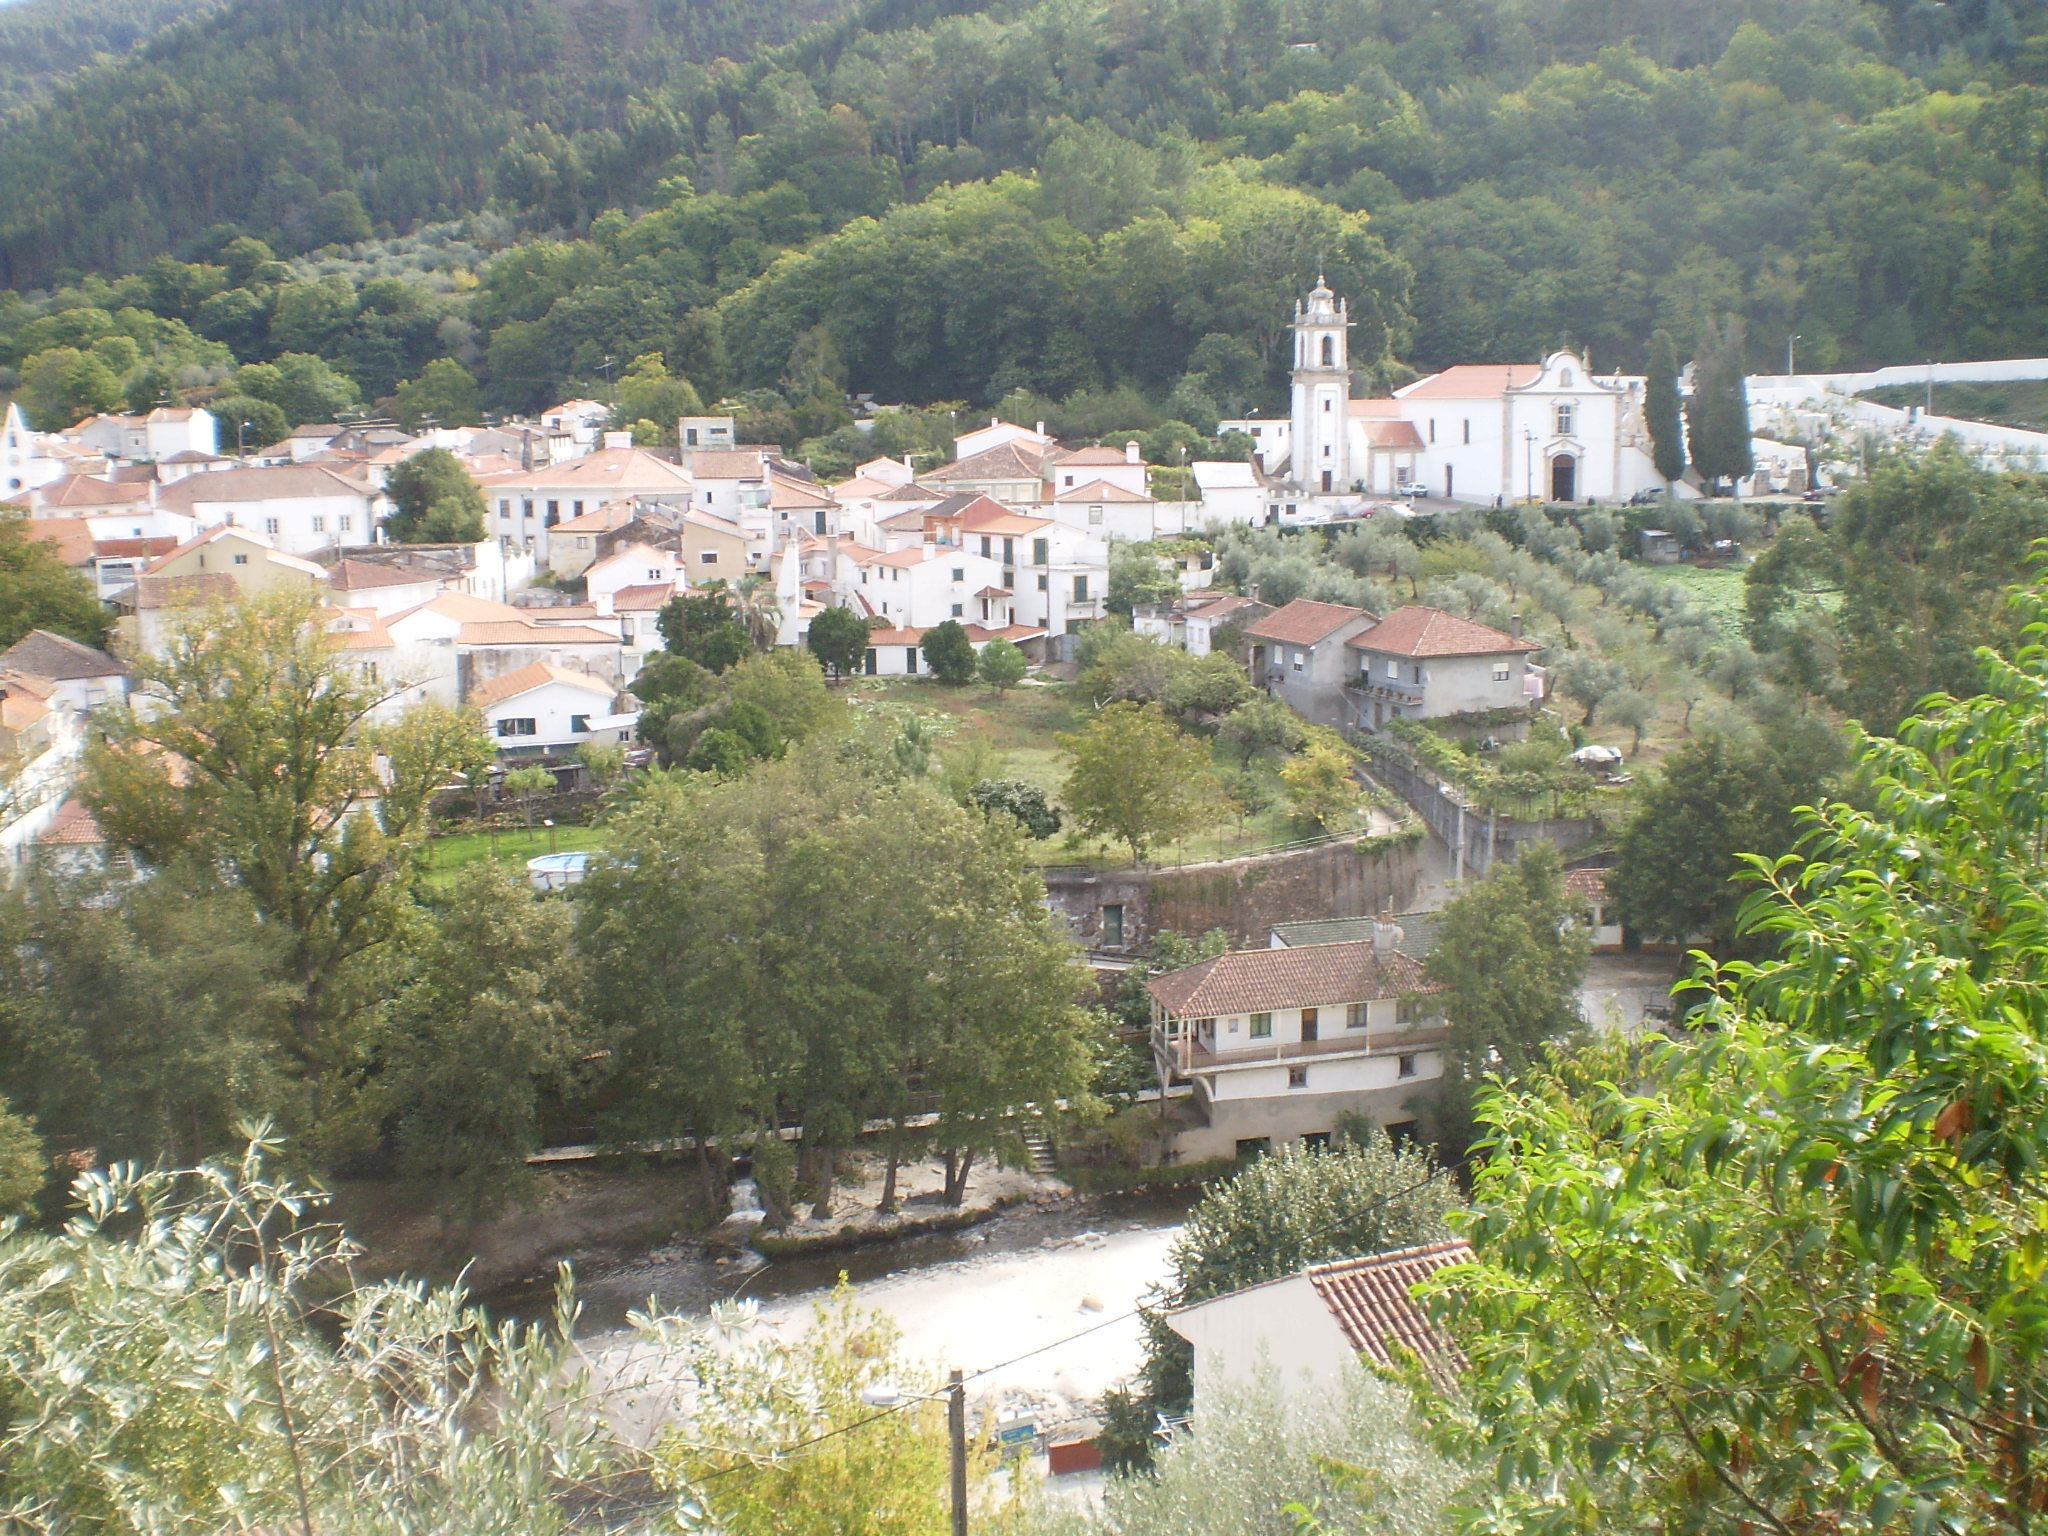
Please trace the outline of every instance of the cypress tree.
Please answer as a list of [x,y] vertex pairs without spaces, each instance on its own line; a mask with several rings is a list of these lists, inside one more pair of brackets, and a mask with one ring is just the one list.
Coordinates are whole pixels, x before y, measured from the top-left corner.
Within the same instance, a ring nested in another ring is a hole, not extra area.
[[1694,387],[1687,414],[1692,462],[1708,485],[1738,480],[1753,470],[1745,368],[1745,334],[1740,319],[1730,316],[1717,331],[1710,327],[1696,364]]
[[1649,343],[1645,403],[1646,424],[1652,440],[1654,467],[1667,484],[1681,478],[1687,465],[1681,402],[1678,386],[1678,360],[1675,342],[1668,332],[1661,329],[1653,333]]

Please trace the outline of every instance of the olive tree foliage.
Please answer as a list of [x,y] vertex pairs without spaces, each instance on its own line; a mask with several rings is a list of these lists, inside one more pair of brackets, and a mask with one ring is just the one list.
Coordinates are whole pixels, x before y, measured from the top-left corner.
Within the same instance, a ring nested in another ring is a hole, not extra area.
[[309,1221],[322,1197],[271,1174],[277,1147],[259,1136],[241,1156],[177,1174],[125,1165],[77,1181],[80,1214],[57,1235],[0,1232],[0,1528],[132,1536],[244,1531],[364,1533],[368,1536],[543,1536],[601,1524],[624,1532],[674,1528],[676,1501],[647,1499],[648,1458],[614,1439],[580,1372],[570,1331],[575,1305],[566,1289],[549,1324],[493,1323],[454,1290],[411,1283],[354,1284],[348,1267],[355,1248],[334,1229]]
[[1450,1438],[1499,1478],[1477,1530],[1547,1532],[1633,1529],[1965,1533],[2035,1529],[2048,1485],[2038,1448],[2048,1419],[2048,1311],[2039,1302],[2048,1220],[2039,1185],[2048,1110],[2048,903],[2038,876],[2047,823],[2048,593],[2020,599],[2028,642],[2011,661],[1983,653],[1980,696],[1945,701],[1859,748],[1863,801],[1818,809],[1799,853],[1755,864],[1760,891],[1746,922],[1775,939],[1774,959],[1725,965],[1705,978],[1707,1032],[1594,1082],[1537,1074],[1488,1096],[1494,1155],[1478,1174],[1467,1231],[1480,1261],[1439,1279],[1470,1364],[1463,1403],[1445,1407]]
[[0,1099],[0,1219],[30,1211],[50,1179],[51,1163],[31,1120],[12,1111],[4,1097]]
[[1025,1536],[1292,1536],[1296,1531],[1375,1532],[1391,1536],[1428,1536],[1451,1529],[1450,1508],[1470,1474],[1432,1448],[1403,1388],[1352,1367],[1338,1390],[1310,1393],[1268,1381],[1249,1388],[1204,1395],[1200,1417],[1185,1436],[1159,1450],[1148,1475],[1117,1477],[1106,1483],[1099,1507],[1043,1504],[1028,1511],[1021,1524]]

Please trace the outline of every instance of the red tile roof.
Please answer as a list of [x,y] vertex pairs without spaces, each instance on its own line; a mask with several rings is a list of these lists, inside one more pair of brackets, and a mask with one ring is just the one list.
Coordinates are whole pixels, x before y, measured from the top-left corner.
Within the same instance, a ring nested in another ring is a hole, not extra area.
[[1444,1267],[1473,1261],[1473,1250],[1459,1239],[1311,1267],[1307,1273],[1315,1289],[1351,1345],[1378,1366],[1392,1366],[1411,1351],[1446,1386],[1464,1364],[1462,1354],[1413,1295],[1416,1285]]
[[1367,611],[1352,607],[1303,599],[1298,599],[1278,609],[1245,631],[1249,637],[1299,645],[1314,645],[1347,623],[1372,617]]
[[1408,993],[1436,991],[1438,986],[1427,981],[1419,963],[1396,950],[1380,955],[1370,939],[1343,943],[1236,951],[1155,977],[1146,984],[1151,995],[1168,1013],[1181,1018],[1211,1017],[1392,998]]
[[1566,890],[1594,902],[1603,902],[1607,895],[1607,870],[1595,869],[1571,869],[1564,873],[1563,885]]
[[617,695],[614,686],[590,675],[543,661],[533,663],[498,676],[470,690],[466,703],[472,708],[484,709],[553,683],[559,683],[610,699]]
[[1370,447],[1400,450],[1422,450],[1426,446],[1414,423],[1404,420],[1367,419],[1366,436]]
[[1349,639],[1345,644],[1358,649],[1422,659],[1434,657],[1474,656],[1543,650],[1543,646],[1436,608],[1410,605],[1387,615],[1371,628]]
[[99,846],[105,842],[104,834],[90,809],[78,799],[67,799],[60,808],[52,822],[39,836],[38,842],[46,845]]
[[1038,480],[1043,476],[1044,451],[1015,441],[996,446],[928,472],[924,479],[933,484],[944,484],[952,482]]
[[1525,386],[1541,376],[1541,366],[1534,364],[1478,364],[1452,367],[1408,386],[1397,392],[1400,399],[1425,398],[1477,399],[1498,397],[1511,388]]

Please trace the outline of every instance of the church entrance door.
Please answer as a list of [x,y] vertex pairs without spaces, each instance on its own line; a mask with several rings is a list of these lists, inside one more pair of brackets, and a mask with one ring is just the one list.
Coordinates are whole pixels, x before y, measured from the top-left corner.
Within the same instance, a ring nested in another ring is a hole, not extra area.
[[1321,472],[1321,491],[1326,494],[1332,491],[1333,471],[1324,468]]
[[1553,502],[1566,503],[1576,500],[1576,459],[1568,453],[1555,456],[1551,462],[1551,487],[1550,498]]

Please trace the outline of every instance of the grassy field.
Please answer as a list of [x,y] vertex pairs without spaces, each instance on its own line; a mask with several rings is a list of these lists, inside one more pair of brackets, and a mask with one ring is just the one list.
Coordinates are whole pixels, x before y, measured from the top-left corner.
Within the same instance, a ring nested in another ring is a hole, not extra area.
[[1744,569],[1740,567],[1699,567],[1679,565],[1657,569],[1654,574],[1683,588],[1696,605],[1713,615],[1726,638],[1745,639],[1749,630],[1744,602]]
[[548,853],[591,850],[605,846],[606,834],[601,828],[569,826],[552,829],[537,827],[530,833],[523,827],[511,831],[454,833],[434,838],[428,846],[428,879],[437,884],[444,883],[462,868],[489,859],[522,869],[528,859]]
[[[1932,391],[1932,408],[1936,414],[2037,430],[2048,430],[2048,381],[2012,381],[2008,382],[1935,384]],[[1872,401],[1900,409],[1926,405],[1929,393],[1924,385],[1898,385],[1872,390],[1865,396]]]
[[[1017,688],[1002,694],[976,684],[954,689],[916,678],[858,683],[858,698],[909,705],[948,716],[954,724],[940,751],[945,758],[987,756],[976,768],[978,776],[1015,778],[1036,785],[1056,801],[1067,768],[1054,740],[1057,733],[1078,730],[1085,724],[1090,700],[1069,684],[1051,684]],[[1316,835],[1277,806],[1283,795],[1273,760],[1261,760],[1254,769],[1266,778],[1275,806],[1240,823],[1228,813],[1181,843],[1154,852],[1154,862],[1197,862],[1251,852]],[[1032,845],[1033,856],[1042,864],[1094,863],[1113,868],[1128,863],[1127,847],[1091,839],[1076,840],[1064,833]],[[1238,771],[1237,755],[1218,744],[1218,772]]]

